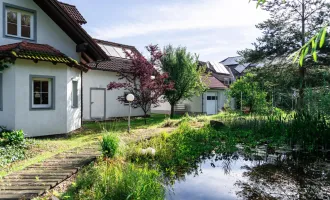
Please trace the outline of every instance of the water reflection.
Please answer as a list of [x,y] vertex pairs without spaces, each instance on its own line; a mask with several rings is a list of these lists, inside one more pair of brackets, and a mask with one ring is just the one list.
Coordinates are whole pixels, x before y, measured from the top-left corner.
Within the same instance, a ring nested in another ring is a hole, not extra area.
[[316,155],[300,152],[293,152],[282,154],[267,154],[266,151],[258,150],[257,152],[248,154],[241,152],[236,152],[231,154],[205,155],[200,158],[190,169],[181,170],[168,187],[167,199],[171,200],[178,199],[203,199],[207,200],[220,199],[230,200],[233,199],[304,199],[308,200],[317,199],[330,199],[330,153],[320,153]]

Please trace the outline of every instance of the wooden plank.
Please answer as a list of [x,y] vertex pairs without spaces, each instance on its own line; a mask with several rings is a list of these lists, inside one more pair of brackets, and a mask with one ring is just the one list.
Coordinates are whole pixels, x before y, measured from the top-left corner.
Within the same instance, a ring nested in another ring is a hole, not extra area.
[[45,186],[39,186],[41,185],[35,186],[37,185],[33,185],[31,186],[0,186],[0,194],[3,191],[18,190],[49,190],[51,187],[49,185]]

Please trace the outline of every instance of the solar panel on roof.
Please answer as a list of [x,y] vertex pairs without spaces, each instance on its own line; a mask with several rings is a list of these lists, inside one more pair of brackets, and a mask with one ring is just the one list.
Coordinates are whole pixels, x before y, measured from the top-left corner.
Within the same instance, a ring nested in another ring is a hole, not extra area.
[[210,62],[210,63],[213,67],[217,73],[228,74],[230,74],[223,64],[216,62]]

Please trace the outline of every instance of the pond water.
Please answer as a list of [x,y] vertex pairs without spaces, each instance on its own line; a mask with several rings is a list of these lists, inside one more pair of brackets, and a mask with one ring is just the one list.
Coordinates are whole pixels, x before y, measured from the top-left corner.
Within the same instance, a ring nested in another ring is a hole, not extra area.
[[232,154],[223,154],[217,155],[213,154],[201,157],[197,165],[195,163],[191,169],[186,169],[182,176],[178,177],[169,184],[168,183],[166,198],[168,200],[195,199],[212,200],[253,199],[315,199],[330,200],[330,152],[320,153],[316,155],[300,152],[291,152],[268,154],[262,149],[258,149],[256,152],[247,154],[242,152],[236,152]]

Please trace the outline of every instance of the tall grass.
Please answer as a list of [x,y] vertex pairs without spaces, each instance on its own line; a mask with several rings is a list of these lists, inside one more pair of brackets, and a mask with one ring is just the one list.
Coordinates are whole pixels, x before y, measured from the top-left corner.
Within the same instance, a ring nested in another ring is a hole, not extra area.
[[147,199],[154,200],[163,200],[165,197],[165,190],[161,183],[161,175],[158,171],[145,166],[140,167],[136,165],[128,163],[124,164],[120,162],[111,162],[107,161],[105,162],[101,162],[96,165],[87,167],[83,172],[78,175],[77,180],[62,197],[63,199],[78,200],[82,199],[87,200],[115,200],[120,199],[131,200],[143,200]]
[[101,144],[103,155],[109,158],[112,158],[119,152],[120,140],[117,134],[111,133],[107,133],[109,134],[105,134],[103,137]]
[[324,149],[329,148],[330,140],[330,125],[325,116],[323,115],[314,115],[307,113],[300,112],[288,115],[276,115],[276,114],[268,116],[254,116],[246,117],[222,118],[223,121],[230,127],[233,132],[251,131],[255,140],[259,141],[263,141],[267,143],[275,143],[279,145],[288,145],[293,147],[297,145],[301,146],[303,149],[312,150],[316,150],[320,148]]

